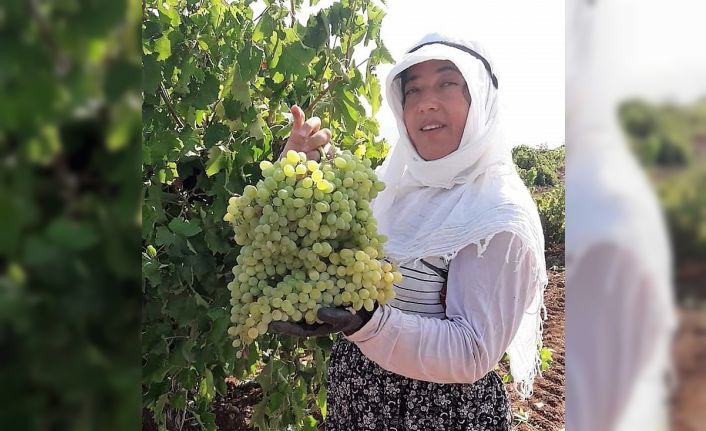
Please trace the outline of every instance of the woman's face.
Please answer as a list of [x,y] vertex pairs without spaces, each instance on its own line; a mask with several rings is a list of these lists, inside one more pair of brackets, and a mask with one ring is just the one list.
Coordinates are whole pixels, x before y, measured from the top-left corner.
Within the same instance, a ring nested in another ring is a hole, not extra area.
[[413,65],[405,71],[404,99],[403,116],[407,132],[419,156],[425,160],[435,160],[446,156],[458,148],[462,137],[471,101],[465,81],[461,73],[452,62],[445,60],[431,60]]

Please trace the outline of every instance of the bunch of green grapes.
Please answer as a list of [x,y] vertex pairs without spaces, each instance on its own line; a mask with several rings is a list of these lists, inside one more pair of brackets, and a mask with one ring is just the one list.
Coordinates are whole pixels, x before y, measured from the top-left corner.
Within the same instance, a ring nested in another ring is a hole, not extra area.
[[377,228],[369,203],[384,187],[384,183],[378,181],[368,159],[361,160],[348,151],[341,152],[332,161],[322,158],[321,162],[306,159],[305,153],[289,151],[284,158],[274,163],[265,160],[259,164],[264,178],[255,185],[246,186],[242,196],[231,198],[224,220],[233,224],[235,240],[241,248],[233,273],[235,278],[229,285],[232,306],[230,335],[235,338],[233,345],[237,347],[248,344],[267,331],[270,321],[317,322],[317,310],[322,307],[347,307],[354,312],[364,308],[372,312],[376,301],[382,304],[394,297],[393,283],[401,281],[401,275],[393,265],[383,259],[384,235],[378,235]]

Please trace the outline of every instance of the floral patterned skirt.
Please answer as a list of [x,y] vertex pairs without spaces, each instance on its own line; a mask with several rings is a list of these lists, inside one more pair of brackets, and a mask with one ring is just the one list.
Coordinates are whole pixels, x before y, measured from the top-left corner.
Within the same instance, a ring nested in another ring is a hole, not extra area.
[[511,411],[508,395],[500,377],[493,371],[472,384],[441,384],[412,379],[384,370],[364,355],[356,345],[339,336],[334,345],[327,373],[328,387],[326,431],[384,430],[389,431],[423,430],[494,431],[511,431]]

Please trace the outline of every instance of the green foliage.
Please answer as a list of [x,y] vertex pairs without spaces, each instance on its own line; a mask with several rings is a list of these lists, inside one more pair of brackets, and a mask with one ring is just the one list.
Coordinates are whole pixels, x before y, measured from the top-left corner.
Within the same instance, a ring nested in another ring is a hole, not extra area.
[[139,176],[138,169],[140,128],[139,95],[141,58],[138,48],[139,2],[131,0],[104,2],[49,2],[10,0],[0,3],[0,263],[0,380],[4,394],[0,402],[0,426],[7,430],[90,429],[118,430],[137,429],[140,420],[135,414],[139,406],[138,336],[139,326],[139,261],[135,252],[139,247]]
[[540,351],[541,371],[544,372],[548,370],[551,366],[553,362],[553,350],[544,346]]
[[706,172],[703,167],[706,157],[706,98],[692,104],[680,106],[670,105],[654,105],[638,100],[630,100],[623,103],[620,108],[620,117],[625,131],[636,155],[653,176],[661,203],[665,211],[677,257],[701,260],[706,256],[706,201],[703,191],[706,184]]
[[544,232],[546,243],[559,244],[564,242],[565,236],[565,219],[566,215],[565,206],[565,185],[562,183],[551,189],[535,197]]
[[551,150],[541,147],[537,148],[524,145],[521,145],[513,148],[512,153],[513,159],[516,165],[518,173],[525,183],[529,188],[538,187],[550,187],[559,183],[559,176],[563,174],[564,166],[565,150],[564,146]]
[[706,257],[706,196],[703,192],[706,188],[706,169],[700,167],[680,173],[661,182],[658,186],[658,193],[668,221],[677,258],[690,258],[702,262]]
[[[230,293],[226,288],[238,251],[228,224],[222,221],[229,198],[259,180],[258,162],[279,156],[291,128],[288,118],[290,105],[299,104],[309,116],[320,116],[323,127],[329,127],[338,146],[379,162],[388,151],[385,141],[376,141],[378,124],[365,110],[363,99],[375,110],[380,105],[380,90],[374,67],[391,59],[378,34],[384,13],[369,0],[343,0],[298,23],[300,10],[290,10],[291,5],[299,6],[301,2],[264,1],[264,11],[255,14],[250,1],[194,0],[146,1],[143,24],[143,138],[143,292],[143,402],[162,426],[178,415],[207,429],[215,429],[214,418],[208,407],[214,392],[225,393],[224,377],[233,375],[240,379],[252,379],[258,366],[265,366],[256,377],[266,395],[253,414],[253,422],[262,429],[306,428],[315,426],[312,410],[326,410],[321,401],[325,363],[332,340],[296,344],[291,340],[270,335],[253,345],[243,360],[237,360],[227,330],[230,323]],[[372,51],[364,66],[353,65],[353,52],[366,46]]]
[[639,100],[629,100],[620,105],[619,112],[619,117],[633,149],[642,163],[647,166],[674,167],[682,167],[690,164],[693,158],[693,141],[696,136],[704,133],[703,126],[706,122],[705,102],[701,102],[693,107],[680,107],[672,105],[655,106]]
[[512,154],[518,173],[526,185],[533,193],[543,227],[546,244],[556,244],[563,243],[565,235],[565,189],[564,184],[565,150],[564,146],[553,149],[548,149],[544,147],[533,147],[523,145],[513,148]]

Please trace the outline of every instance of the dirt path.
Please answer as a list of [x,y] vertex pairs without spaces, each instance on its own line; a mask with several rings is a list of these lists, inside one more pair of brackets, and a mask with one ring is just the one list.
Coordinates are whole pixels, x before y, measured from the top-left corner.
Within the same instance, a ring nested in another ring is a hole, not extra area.
[[545,304],[547,308],[547,319],[544,325],[544,346],[553,350],[553,362],[550,368],[535,380],[533,396],[521,402],[509,383],[507,389],[511,395],[514,421],[514,430],[521,431],[557,431],[564,428],[564,410],[565,406],[564,377],[565,364],[564,311],[564,293],[565,277],[564,272],[549,271],[549,283],[545,296]]
[[675,341],[674,350],[678,380],[677,386],[672,401],[672,431],[700,431],[706,429],[706,309],[701,308],[692,310],[682,309],[680,313],[681,324]]

